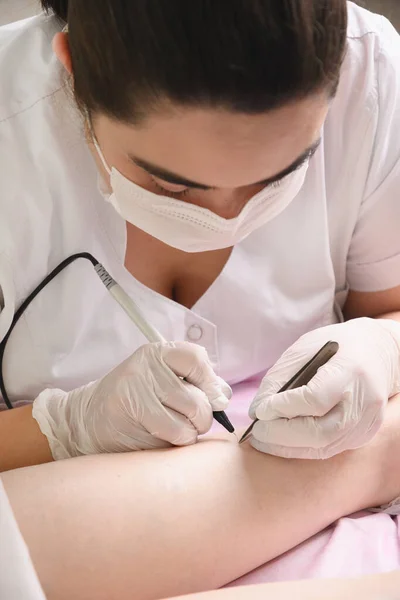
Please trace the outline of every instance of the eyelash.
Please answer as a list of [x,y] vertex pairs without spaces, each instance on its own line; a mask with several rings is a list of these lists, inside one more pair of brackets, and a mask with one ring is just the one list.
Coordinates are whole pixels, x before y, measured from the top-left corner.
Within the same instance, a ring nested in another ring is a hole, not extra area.
[[152,180],[154,185],[162,194],[179,200],[183,198],[190,192],[190,188],[186,189],[181,192],[172,192],[169,190],[167,190],[160,185],[153,179]]
[[[164,188],[159,184],[152,178],[152,181],[155,187],[159,191],[164,195],[180,200],[186,196],[191,191],[189,187],[181,192],[172,192]],[[282,180],[283,179],[270,183],[268,187],[277,188],[281,186]],[[310,158],[314,153],[315,152],[310,152]]]

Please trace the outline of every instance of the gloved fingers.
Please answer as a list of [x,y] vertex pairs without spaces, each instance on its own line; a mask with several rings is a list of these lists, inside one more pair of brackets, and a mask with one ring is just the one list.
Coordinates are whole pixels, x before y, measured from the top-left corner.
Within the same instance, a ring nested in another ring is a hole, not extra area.
[[148,410],[143,411],[140,422],[144,429],[154,437],[165,441],[175,446],[184,446],[196,443],[198,435],[198,431],[190,421],[185,416],[170,408],[165,407],[159,402],[154,402]]
[[232,389],[230,386],[225,380],[218,376],[217,375],[217,379],[220,385],[222,393],[224,394],[228,401],[232,399],[233,393]]
[[320,351],[323,345],[330,340],[328,333],[323,329],[318,329],[304,335],[296,342],[286,350],[268,372],[267,375],[269,379],[278,381],[280,389],[285,384]]
[[172,444],[169,442],[154,436],[145,429],[140,423],[130,424],[126,421],[126,428],[120,428],[112,430],[111,436],[109,427],[106,435],[101,436],[101,428],[98,432],[98,442],[101,452],[107,452],[116,453],[129,451],[158,449],[171,447]]
[[163,405],[178,414],[186,418],[192,425],[198,434],[203,434],[209,431],[212,425],[212,408],[206,394],[200,389],[185,381],[179,380],[178,385],[171,387],[168,393],[158,394]]
[[308,459],[319,460],[331,457],[326,449],[304,448],[294,448],[271,444],[260,441],[252,435],[250,443],[253,448],[265,454],[287,459],[301,459],[303,460]]
[[321,417],[299,417],[291,419],[281,418],[271,421],[258,421],[253,428],[253,436],[260,441],[264,441],[274,445],[280,445],[292,448],[311,448],[320,449],[330,444],[348,432],[355,424],[352,420],[348,418],[343,401],[332,409],[328,414]]
[[262,381],[257,393],[250,405],[248,412],[249,417],[254,420],[257,418],[257,410],[260,405],[268,403],[271,397],[275,399],[279,391],[283,386],[291,377],[291,375],[287,376],[286,374],[280,375],[276,378],[272,375],[268,375],[271,371],[267,374]]
[[259,405],[263,403],[268,399],[273,397],[275,398],[281,388],[285,385],[279,380],[271,378],[267,375],[263,379],[255,397],[251,403],[248,412],[250,418],[254,420],[256,417],[256,411]]
[[[166,365],[178,376],[186,379],[186,381],[197,387],[205,393],[214,411],[221,411],[227,408],[229,401],[224,391],[221,386],[221,380],[215,373],[210,363],[208,355],[206,351],[203,347],[185,342],[174,342],[163,347],[162,357]],[[224,389],[226,390],[226,383]]]
[[327,414],[321,417],[299,417],[291,419],[279,419],[272,421],[258,421],[253,428],[253,437],[258,440],[258,444],[268,444],[272,446],[281,446],[287,448],[284,456],[296,458],[304,457],[304,449],[317,451],[313,454],[318,457],[322,456],[321,451],[325,451],[329,448],[333,448],[333,454],[352,447],[352,443],[357,447],[366,443],[375,435],[383,421],[383,409],[380,403],[371,403],[368,409],[363,414],[349,392],[346,399],[338,404]]
[[270,396],[258,394],[253,402],[251,410],[258,419],[266,421],[282,418],[292,419],[296,417],[307,416],[321,417],[329,413],[342,399],[354,376],[352,369],[343,364],[343,360],[334,358],[325,365],[321,367],[311,381],[305,386]]
[[266,375],[261,382],[257,397],[264,397],[277,394],[282,387],[309,361],[316,352],[315,352],[307,347],[307,351],[301,350],[303,349],[297,350],[297,343],[295,345],[289,348],[268,371]]
[[287,459],[308,460],[326,460],[351,448],[346,447],[341,448],[336,445],[329,446],[322,448],[293,448],[265,443],[261,442],[252,436],[250,443],[254,449],[269,455]]
[[378,431],[383,421],[383,417],[377,419],[366,429],[362,423],[353,431],[349,437],[341,437],[333,443],[320,448],[310,447],[293,447],[276,444],[272,444],[259,439],[253,435],[250,440],[251,445],[258,451],[275,456],[288,459],[302,459],[323,460],[328,459],[347,450],[353,450],[362,447],[371,441]]
[[[303,337],[285,352],[277,362],[268,372],[262,381],[258,392],[249,409],[249,414],[250,418],[255,419],[257,415],[256,413],[258,406],[270,397],[276,396],[283,387],[302,369],[321,348],[324,343],[319,339],[309,341]],[[306,335],[315,338],[315,331]],[[288,415],[282,414],[281,416],[298,416],[293,414]],[[271,418],[278,418],[275,416],[271,414]],[[318,337],[322,337],[320,332]]]

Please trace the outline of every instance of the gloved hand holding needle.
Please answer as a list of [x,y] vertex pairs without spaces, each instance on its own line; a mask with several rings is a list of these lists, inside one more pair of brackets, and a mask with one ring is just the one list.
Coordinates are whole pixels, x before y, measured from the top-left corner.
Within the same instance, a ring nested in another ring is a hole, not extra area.
[[[325,327],[306,334],[287,350],[265,377],[257,395],[250,407],[249,416],[260,420],[253,427],[251,444],[258,450],[281,457],[304,459],[325,459],[349,449],[354,449],[368,443],[375,435],[382,424],[385,409],[388,399],[400,391],[400,323],[387,319],[360,318],[345,323]],[[330,339],[340,344],[337,354],[321,367],[308,385],[278,394],[278,390]]]
[[119,452],[176,446],[183,446],[195,443],[199,434],[204,434],[211,428],[213,411],[224,411],[232,394],[229,386],[214,373],[204,347],[184,342],[149,343],[138,349],[132,356],[101,379],[69,392],[58,390],[44,390],[34,402],[33,415],[48,440],[54,459],[60,459],[82,455],[110,452]]

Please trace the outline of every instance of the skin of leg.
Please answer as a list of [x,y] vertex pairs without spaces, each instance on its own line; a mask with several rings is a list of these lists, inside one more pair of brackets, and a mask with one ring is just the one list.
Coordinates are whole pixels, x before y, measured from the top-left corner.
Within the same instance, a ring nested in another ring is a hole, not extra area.
[[[269,584],[229,589],[180,597],[180,600],[291,600],[347,600],[358,598],[364,600],[398,600],[400,587],[400,570],[392,573],[367,577],[357,580],[318,580],[297,582]],[[176,598],[168,600],[179,600]]]
[[155,599],[218,588],[292,548],[342,516],[363,508],[391,501],[400,492],[400,403],[398,398],[390,402],[385,426],[371,444],[361,449],[343,454],[326,461],[298,461],[275,458],[228,441],[208,441],[187,448],[126,454],[86,457],[11,471],[2,475],[3,482],[46,594],[49,600],[108,600]]

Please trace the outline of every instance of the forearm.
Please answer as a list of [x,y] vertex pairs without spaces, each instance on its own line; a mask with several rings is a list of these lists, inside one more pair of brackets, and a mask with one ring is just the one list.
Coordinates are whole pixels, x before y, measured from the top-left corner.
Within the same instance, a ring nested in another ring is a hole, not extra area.
[[0,472],[21,467],[46,463],[52,461],[52,457],[47,439],[41,432],[37,423],[32,416],[32,406],[28,406],[7,411],[0,412]]
[[[398,600],[400,587],[400,571],[378,575],[356,580],[318,580],[297,582],[269,584],[228,589],[212,592],[181,597],[180,600],[292,600],[298,600],[354,600],[354,598],[362,598],[362,600]],[[179,600],[177,598],[168,600]]]
[[[98,599],[138,600],[171,596],[219,587],[286,551],[316,533],[341,516],[368,506],[390,501],[398,491],[400,475],[396,454],[399,444],[388,450],[384,429],[375,445],[337,456],[327,461],[291,461],[264,455],[248,447],[242,448],[235,443],[210,441],[179,449],[80,458],[6,473],[2,476],[5,487],[49,600],[84,599],[91,597]],[[387,477],[390,470],[394,471],[394,477]],[[393,487],[389,491],[386,481]]]

